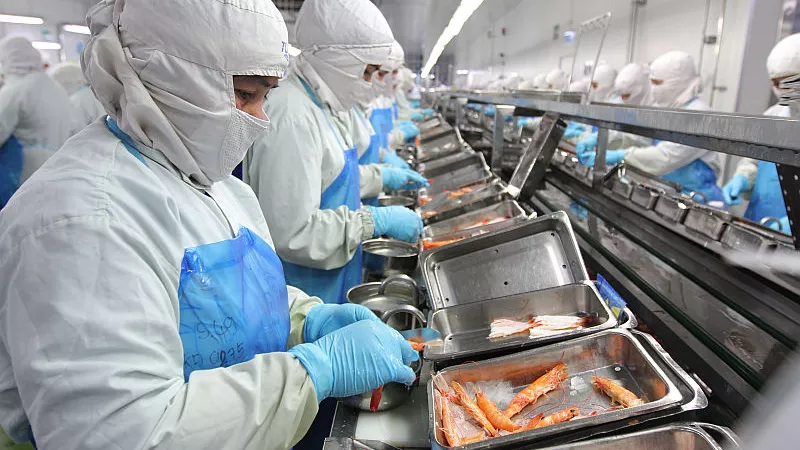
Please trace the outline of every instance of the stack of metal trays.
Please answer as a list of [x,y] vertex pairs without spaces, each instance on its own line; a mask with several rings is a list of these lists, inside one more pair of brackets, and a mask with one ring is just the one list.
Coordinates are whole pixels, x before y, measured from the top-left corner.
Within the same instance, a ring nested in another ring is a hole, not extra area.
[[467,151],[457,153],[440,158],[428,161],[417,165],[416,169],[419,173],[427,178],[434,178],[440,175],[471,165],[482,163],[478,155],[470,149]]
[[515,226],[462,241],[429,252],[421,256],[420,266],[429,292],[431,306],[434,310],[452,306],[505,297],[589,280],[567,213],[560,211]]
[[455,191],[463,187],[487,181],[494,177],[488,167],[482,154],[476,152],[473,158],[460,167],[445,173],[441,173],[431,180],[429,186],[419,190],[419,197],[433,197],[446,191]]
[[416,124],[422,135],[433,130],[438,127],[451,127],[438,115],[425,120]]
[[455,196],[450,193],[442,193],[432,197],[430,201],[424,205],[420,206],[417,211],[422,217],[425,225],[429,225],[498,203],[505,198],[505,187],[500,181],[494,180],[489,182],[476,184],[469,187],[469,192],[462,193],[463,195]]
[[772,229],[746,219],[734,217],[732,221],[725,229],[720,238],[720,242],[725,246],[747,252],[757,252],[764,251],[776,247],[776,241],[787,245],[792,245],[791,237],[782,233],[777,233]]
[[542,450],[636,450],[642,449],[655,450],[732,450],[741,448],[738,437],[728,428],[706,423],[689,422],[687,423],[677,423],[622,435],[606,437],[565,445],[550,447]]
[[[510,398],[559,363],[564,363],[569,374],[550,395],[542,396],[514,417],[517,423],[524,424],[537,413],[549,414],[568,408],[579,408],[579,415],[571,420],[542,428],[502,435],[464,446],[465,449],[486,449],[519,448],[527,444],[550,445],[590,438],[599,434],[608,433],[636,424],[706,407],[708,400],[699,385],[665,353],[652,337],[641,332],[612,329],[539,348],[493,359],[450,367],[439,371],[435,380],[428,385],[429,415],[432,449],[446,448],[438,405],[447,400],[436,390],[450,385],[451,381],[459,381],[469,392],[473,386],[483,391],[502,410],[510,403]],[[609,379],[626,388],[644,402],[627,408],[612,408],[611,399],[592,386],[592,376]]]
[[423,228],[423,249],[432,246],[441,246],[475,236],[509,227],[526,221],[528,217],[516,201],[512,200],[505,200],[501,202],[449,219],[429,225]]

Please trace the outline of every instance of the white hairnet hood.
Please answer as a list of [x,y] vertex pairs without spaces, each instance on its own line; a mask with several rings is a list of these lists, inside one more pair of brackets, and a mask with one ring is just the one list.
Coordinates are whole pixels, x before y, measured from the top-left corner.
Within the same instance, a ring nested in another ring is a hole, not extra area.
[[23,76],[36,71],[40,71],[44,69],[43,61],[40,53],[32,45],[30,41],[23,37],[17,36],[10,36],[0,40],[0,72],[6,75],[19,76]]
[[382,64],[381,71],[389,72],[384,76],[383,80],[378,79],[378,71],[373,73],[372,82],[373,92],[377,95],[382,95],[388,97],[393,97],[393,89],[397,83],[395,79],[400,76],[399,72],[395,75],[390,73],[401,68],[404,62],[405,55],[402,46],[396,41],[394,41],[391,48],[390,53],[386,61]]
[[589,78],[584,77],[572,82],[569,86],[569,92],[585,92],[589,89],[590,83]]
[[81,68],[78,64],[70,62],[64,62],[59,64],[50,71],[51,77],[63,88],[71,95],[77,91],[80,87],[88,85]]
[[603,102],[609,99],[611,93],[614,87],[615,80],[617,75],[617,71],[611,67],[605,64],[601,64],[596,67],[592,83],[592,88],[589,95],[590,101],[597,102]]
[[524,80],[519,84],[518,89],[525,90],[531,90],[536,89],[535,84],[533,80]]
[[383,70],[393,71],[399,69],[403,66],[405,60],[405,56],[404,51],[401,45],[396,41],[394,41],[391,47],[389,56],[386,63],[383,65],[387,66]]
[[394,40],[390,27],[378,8],[368,0],[305,0],[298,14],[296,24],[296,40],[302,52],[294,62],[299,73],[313,88],[319,97],[334,110],[342,112],[348,110],[358,103],[368,101],[371,95],[371,85],[361,78],[368,64],[380,65],[388,60]]
[[564,90],[568,88],[569,79],[569,75],[561,69],[556,68],[550,71],[545,77],[545,88],[549,89],[560,90]]
[[[770,53],[767,59],[767,70],[771,79],[778,79],[800,74],[800,34],[793,34],[783,39],[777,43]],[[772,89],[775,95],[780,99],[782,94],[786,93],[788,89],[782,89],[773,85]]]
[[700,87],[700,79],[693,59],[687,52],[673,51],[660,56],[650,66],[650,79],[663,81],[661,85],[652,84],[651,89],[654,106],[675,108],[684,106],[698,94]]
[[535,90],[536,89],[545,89],[547,88],[547,84],[546,80],[547,74],[542,73],[544,74],[539,74],[535,76],[533,80]]
[[228,176],[258,136],[266,130],[268,123],[236,109],[233,87],[233,75],[283,76],[288,65],[287,30],[281,15],[272,2],[260,0],[104,0],[92,8],[87,17],[92,36],[82,55],[84,72],[97,98],[124,131],[138,141],[163,153],[188,181],[207,186]]
[[614,88],[618,94],[631,96],[626,100],[622,99],[624,103],[632,105],[645,105],[649,102],[648,98],[650,93],[650,69],[646,64],[634,63],[630,63],[624,67],[619,73],[614,84]]

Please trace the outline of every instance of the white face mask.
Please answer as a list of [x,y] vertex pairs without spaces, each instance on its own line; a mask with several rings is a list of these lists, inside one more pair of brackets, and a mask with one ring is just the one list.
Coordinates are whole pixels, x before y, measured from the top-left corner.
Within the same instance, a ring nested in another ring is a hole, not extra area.
[[231,117],[230,124],[225,137],[216,167],[204,167],[203,160],[197,160],[201,167],[210,178],[220,180],[229,175],[244,158],[248,150],[258,138],[269,130],[270,120],[262,120],[242,111],[235,109]]

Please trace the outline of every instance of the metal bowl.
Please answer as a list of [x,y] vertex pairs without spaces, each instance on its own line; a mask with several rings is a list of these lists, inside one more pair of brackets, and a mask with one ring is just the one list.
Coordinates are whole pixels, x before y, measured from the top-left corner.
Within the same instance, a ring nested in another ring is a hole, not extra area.
[[408,197],[404,196],[379,196],[378,201],[380,206],[401,206],[412,209],[417,205],[413,198]]
[[418,245],[405,242],[393,239],[381,238],[365,240],[362,245],[363,255],[364,279],[375,277],[383,278],[398,274],[413,275],[417,267],[420,250]]
[[346,296],[349,303],[359,304],[368,308],[379,317],[383,317],[386,313],[393,312],[385,323],[398,330],[405,330],[416,328],[418,322],[424,322],[424,315],[418,311],[405,311],[410,314],[405,317],[397,315],[403,311],[395,311],[400,305],[407,305],[415,309],[419,307],[419,291],[416,282],[406,275],[394,275],[381,282],[374,282],[358,285],[348,290]]

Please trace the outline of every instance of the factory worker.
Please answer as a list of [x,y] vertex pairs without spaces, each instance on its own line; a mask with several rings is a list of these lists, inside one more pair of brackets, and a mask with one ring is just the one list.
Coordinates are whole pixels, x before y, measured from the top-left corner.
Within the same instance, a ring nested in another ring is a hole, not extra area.
[[[742,195],[749,192],[751,196],[744,217],[757,222],[766,217],[774,217],[783,220],[782,232],[789,233],[787,214],[775,163],[744,158],[738,164],[735,175],[722,189],[726,204],[734,205],[742,203]],[[800,74],[800,34],[794,34],[779,41],[767,57],[767,70],[772,82],[775,95],[779,98],[779,102],[765,111],[765,115],[796,119],[800,116],[797,112],[797,102],[780,102],[782,94],[797,94],[798,89],[780,89],[779,84],[784,79]]]
[[105,111],[90,89],[79,65],[71,62],[63,62],[52,69],[51,74],[53,78],[68,94],[73,106],[73,114],[75,118],[76,124],[80,129],[90,124],[99,117],[107,115]]
[[73,108],[65,91],[47,74],[40,54],[27,39],[16,35],[0,40],[0,69],[4,74],[5,84],[0,92],[0,165],[0,208],[4,205],[19,185],[32,175],[74,132],[76,127],[73,120]]
[[108,114],[72,137],[30,181],[24,184],[0,216],[0,319],[0,367],[0,425],[17,443],[35,439],[38,449],[191,448],[243,449],[290,448],[306,431],[322,398],[366,392],[392,380],[410,384],[415,374],[404,364],[415,356],[398,332],[382,325],[366,309],[323,304],[286,285],[265,221],[251,189],[229,175],[257,136],[267,131],[269,120],[263,113],[263,98],[287,68],[286,28],[277,7],[265,0],[124,0],[104,0],[91,9],[87,17],[92,36],[81,57],[86,77]]
[[[716,153],[707,150],[665,141],[655,141],[653,145],[608,151],[605,163],[612,165],[623,161],[635,167],[683,186],[684,192],[704,193],[707,201],[722,201],[722,194],[716,183],[720,167]],[[700,85],[700,79],[692,57],[684,52],[672,51],[657,58],[650,67],[651,93],[654,107],[675,108],[704,111],[711,109],[697,97]],[[594,165],[594,152],[583,159],[586,165]]]
[[546,81],[547,73],[543,73],[539,74],[533,79],[534,89],[547,89],[547,83]]
[[588,91],[590,85],[590,81],[588,77],[584,77],[570,83],[568,91],[573,92],[584,92]]
[[[394,39],[386,21],[376,6],[367,0],[310,0],[303,3],[298,15],[296,39],[302,53],[292,62],[287,78],[281,81],[281,88],[271,93],[265,110],[273,122],[273,132],[266,138],[257,140],[244,163],[245,178],[258,197],[284,268],[287,282],[328,303],[346,303],[346,291],[362,281],[361,241],[383,235],[415,243],[421,232],[422,224],[418,215],[404,207],[361,207],[361,193],[376,195],[381,189],[394,190],[426,184],[425,180],[412,171],[377,165],[358,166],[357,136],[353,135],[353,107],[370,93],[371,86],[366,80],[389,55]],[[373,184],[366,190],[363,183]]]
[[520,83],[518,89],[523,90],[532,90],[536,89],[535,85],[535,81],[532,79],[528,80],[525,80]]
[[[650,93],[649,67],[644,64],[630,63],[621,70],[614,83],[614,90],[618,94],[620,102],[625,105],[636,106],[648,105]],[[616,149],[634,146],[647,146],[652,145],[652,140],[648,138],[615,130],[609,130],[608,149]],[[596,148],[597,140],[597,131],[582,139],[576,144],[576,153],[581,161],[587,161]]]
[[504,81],[503,88],[507,91],[513,91],[519,88],[520,84],[524,81],[522,77],[517,74],[513,74]]
[[564,90],[568,88],[569,84],[569,74],[557,68],[552,70],[547,74],[545,78],[546,88],[553,90]]
[[[612,92],[617,73],[616,70],[605,64],[599,64],[595,70],[591,83],[588,99],[591,103],[602,102],[615,102],[612,98]],[[573,139],[586,138],[586,134],[590,132],[590,128],[582,124],[574,122],[570,122],[562,137],[565,139]]]
[[370,122],[377,134],[379,148],[360,157],[360,164],[380,163],[403,169],[411,168],[402,158],[398,157],[394,150],[402,145],[412,133],[406,131],[405,124],[402,123],[395,127],[394,119],[395,103],[394,99],[395,79],[405,59],[404,51],[398,42],[394,40],[388,59],[381,69],[373,73],[372,80],[372,87],[375,98],[368,107]]

